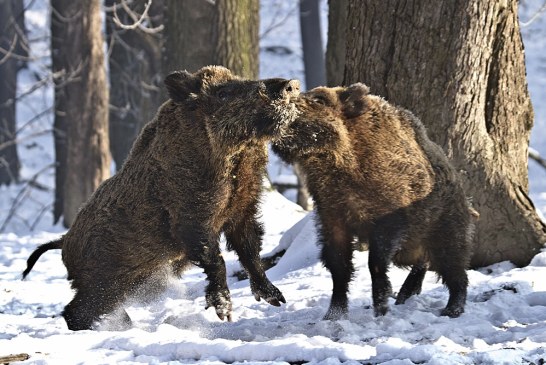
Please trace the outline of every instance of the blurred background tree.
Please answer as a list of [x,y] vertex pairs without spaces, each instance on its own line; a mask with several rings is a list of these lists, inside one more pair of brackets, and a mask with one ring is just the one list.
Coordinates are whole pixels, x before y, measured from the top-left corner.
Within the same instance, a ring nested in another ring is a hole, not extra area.
[[4,52],[0,53],[0,185],[8,185],[19,181],[20,162],[17,151],[16,130],[16,102],[17,72],[25,65],[25,61],[28,56],[28,47],[24,24],[24,13],[23,0],[0,0],[0,49]]
[[72,223],[81,205],[110,174],[110,163],[108,121],[108,92],[104,52],[104,41],[102,31],[100,0],[51,0],[51,41],[52,69],[55,85],[55,113],[54,126],[56,161],[56,179],[54,213],[55,223],[63,215],[63,223],[67,228]]

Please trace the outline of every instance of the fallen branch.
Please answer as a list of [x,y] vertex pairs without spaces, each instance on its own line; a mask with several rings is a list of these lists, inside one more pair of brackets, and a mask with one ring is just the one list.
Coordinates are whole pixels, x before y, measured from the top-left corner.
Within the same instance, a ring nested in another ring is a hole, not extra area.
[[0,363],[3,364],[8,364],[12,362],[23,361],[28,360],[30,357],[31,356],[25,353],[20,353],[22,354],[15,354],[4,356],[0,356]]

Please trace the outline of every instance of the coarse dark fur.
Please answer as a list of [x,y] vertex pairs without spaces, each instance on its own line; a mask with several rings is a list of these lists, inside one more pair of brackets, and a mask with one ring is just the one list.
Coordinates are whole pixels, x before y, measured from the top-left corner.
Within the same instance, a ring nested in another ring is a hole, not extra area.
[[166,266],[179,275],[191,262],[203,268],[208,280],[206,291],[206,307],[213,306],[219,318],[231,320],[231,302],[226,280],[226,270],[219,246],[219,236],[223,231],[227,240],[227,248],[235,250],[250,279],[251,290],[258,301],[262,298],[276,307],[286,301],[280,291],[267,279],[259,258],[263,229],[258,220],[259,200],[267,159],[267,142],[296,117],[297,110],[290,99],[299,94],[299,82],[295,80],[273,79],[251,81],[239,78],[223,67],[209,65],[192,74],[185,71],[172,73],[164,80],[171,98],[159,110],[155,118],[144,127],[121,170],[103,183],[82,207],[69,230],[59,241],[41,246],[30,256],[25,276],[42,253],[49,249],[62,247],[62,257],[75,293],[73,300],[65,307],[63,314],[70,330],[90,329],[102,317],[118,308],[128,296],[133,295],[151,278],[165,271]]
[[362,84],[354,84],[347,88],[317,88],[301,95],[295,103],[301,114],[290,126],[282,138],[273,142],[273,149],[285,162],[298,163],[305,174],[308,188],[316,204],[322,261],[331,273],[333,281],[333,295],[325,319],[337,319],[346,316],[348,287],[354,271],[352,260],[354,238],[369,245],[369,269],[371,274],[374,311],[376,315],[384,315],[388,309],[387,302],[392,290],[387,274],[389,263],[412,268],[396,299],[397,304],[404,303],[411,295],[420,293],[423,279],[428,268],[437,272],[449,290],[450,296],[442,315],[457,317],[464,311],[468,281],[466,271],[470,256],[474,211],[467,200],[456,172],[439,146],[430,141],[421,122],[410,112],[387,102],[382,98],[368,94],[368,88]]

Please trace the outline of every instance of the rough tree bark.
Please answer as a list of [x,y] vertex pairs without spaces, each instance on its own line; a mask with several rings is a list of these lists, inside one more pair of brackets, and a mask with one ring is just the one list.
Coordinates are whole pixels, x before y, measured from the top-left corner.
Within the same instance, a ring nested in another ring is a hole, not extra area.
[[474,254],[471,264],[475,268],[508,259],[517,265],[525,265],[546,243],[546,226],[537,215],[528,193],[527,159],[529,135],[533,122],[533,113],[527,88],[523,50],[517,15],[517,0],[463,0],[459,1],[439,0],[432,5],[426,0],[373,0],[367,1],[349,0],[347,24],[346,61],[343,78],[344,84],[361,81],[369,85],[372,92],[413,111],[427,126],[430,137],[442,146],[461,174],[467,192],[481,216],[477,223]]
[[200,0],[165,0],[165,25],[164,34],[165,42],[162,67],[165,75],[174,70],[184,69],[193,72],[204,66],[212,64],[218,64],[229,68],[235,73],[245,77],[254,78],[258,77],[259,35],[259,0],[246,0],[242,1],[228,0],[212,2]]
[[214,32],[215,36],[214,40],[215,48],[214,59],[216,64],[222,65],[228,68],[238,75],[249,78],[257,78],[259,71],[259,0],[223,0],[215,2],[215,23]]
[[[121,167],[130,150],[135,139],[143,125],[153,118],[161,102],[160,91],[162,87],[161,70],[161,54],[162,38],[160,32],[148,33],[138,28],[134,29],[122,29],[113,22],[113,12],[109,11],[106,15],[106,30],[109,53],[110,105],[109,119],[110,149],[118,171]],[[148,12],[147,25],[149,29],[155,28],[163,23],[163,0],[153,0]],[[131,5],[131,9],[137,14],[142,14],[147,1],[143,0],[136,0]],[[117,13],[119,18],[123,24],[133,24],[134,20],[121,8]],[[106,0],[105,5],[111,8],[120,0]]]
[[52,9],[51,34],[52,42],[52,70],[58,76],[55,80],[55,118],[54,125],[57,168],[56,169],[56,198],[54,210],[55,222],[63,215],[63,224],[68,227],[72,222],[80,206],[89,197],[102,181],[109,176],[110,162],[108,128],[108,91],[105,69],[100,6],[100,0],[51,0]]
[[328,35],[326,55],[326,78],[328,86],[337,86],[342,84],[345,64],[346,48],[346,33],[347,11],[347,0],[328,0]]
[[164,76],[175,70],[186,70],[193,72],[206,65],[212,64],[214,57],[214,48],[212,42],[213,27],[214,5],[212,2],[199,0],[188,0],[184,1],[176,0],[165,0],[164,17],[164,21],[165,27],[163,32],[164,38],[164,49],[162,63],[162,69]]
[[8,53],[0,53],[0,185],[7,185],[18,182],[19,178],[20,163],[17,151],[16,140],[16,105],[15,100],[16,96],[17,72],[22,63],[20,56],[23,56],[24,48],[21,46],[26,40],[23,27],[21,29],[23,14],[22,0],[0,0],[0,47]]

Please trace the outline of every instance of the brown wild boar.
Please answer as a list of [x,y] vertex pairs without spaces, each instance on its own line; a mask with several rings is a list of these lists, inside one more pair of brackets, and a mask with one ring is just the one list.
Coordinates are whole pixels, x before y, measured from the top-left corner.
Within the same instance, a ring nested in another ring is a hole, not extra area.
[[273,150],[286,162],[297,163],[306,176],[307,186],[315,202],[318,215],[319,240],[322,247],[321,260],[331,273],[333,281],[333,294],[325,319],[338,319],[346,316],[348,307],[347,292],[354,269],[352,261],[354,238],[369,245],[369,269],[371,274],[374,311],[376,315],[384,315],[388,309],[387,302],[392,290],[387,274],[389,264],[393,262],[399,266],[412,268],[397,297],[396,304],[404,303],[411,295],[420,293],[423,279],[428,269],[437,272],[449,290],[449,301],[441,314],[457,318],[464,310],[468,281],[465,269],[469,263],[474,210],[470,207],[456,172],[439,146],[430,141],[421,122],[411,112],[390,104],[380,97],[368,94],[368,88],[362,84],[354,84],[349,87],[317,88],[300,95],[296,103],[300,114],[284,133],[283,137],[273,142]]
[[[219,246],[220,233],[225,233],[228,249],[234,249],[249,277],[252,292],[257,300],[262,298],[275,307],[286,301],[280,291],[267,279],[259,258],[263,229],[258,219],[259,198],[267,160],[267,142],[278,135],[288,123],[295,119],[297,112],[290,99],[299,94],[299,81],[283,79],[247,80],[233,75],[227,68],[209,65],[192,74],[185,71],[171,73],[164,81],[171,99],[161,106],[155,118],[143,128],[121,170],[103,183],[82,207],[73,224],[61,239],[40,246],[29,258],[24,278],[44,251],[56,248],[62,248],[62,258],[76,294],[62,313],[71,330],[89,329],[102,317],[120,307],[127,297],[136,293],[148,279],[168,269],[179,275],[190,262],[203,268],[208,280],[206,291],[206,307],[213,306],[219,318],[231,320],[231,302],[226,280],[226,270]],[[125,312],[125,321],[131,322]]]

